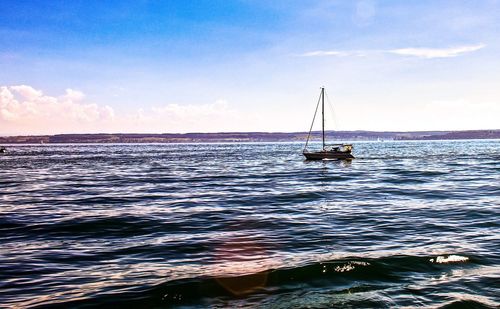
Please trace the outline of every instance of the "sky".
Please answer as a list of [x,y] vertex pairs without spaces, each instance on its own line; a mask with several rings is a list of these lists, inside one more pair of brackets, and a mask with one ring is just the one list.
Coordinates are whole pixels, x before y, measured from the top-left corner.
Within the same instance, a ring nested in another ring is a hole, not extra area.
[[308,131],[321,88],[325,86],[334,114],[327,117],[326,128],[338,130],[371,130],[394,131],[500,129],[500,0],[430,0],[410,1],[388,0],[202,0],[40,1],[2,0],[0,4],[0,135],[79,133],[124,133],[243,132],[268,131],[277,132]]

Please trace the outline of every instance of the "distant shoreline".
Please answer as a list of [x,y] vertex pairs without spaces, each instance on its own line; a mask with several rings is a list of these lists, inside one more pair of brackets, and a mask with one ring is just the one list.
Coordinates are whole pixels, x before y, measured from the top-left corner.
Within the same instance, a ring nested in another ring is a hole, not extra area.
[[[279,132],[228,132],[226,133],[171,133],[155,134],[123,133],[109,134],[105,133],[95,134],[68,134],[46,135],[16,136],[0,136],[0,144],[41,144],[45,143],[52,144],[87,143],[91,144],[114,143],[186,143],[235,142],[284,142],[303,141],[307,138],[308,132],[293,132],[289,133]],[[327,136],[328,140],[348,141],[399,140],[456,140],[479,139],[500,139],[500,129],[496,130],[475,130],[453,131],[413,131],[405,132],[361,131],[327,131]],[[322,132],[314,131],[311,135],[313,140],[319,140]]]

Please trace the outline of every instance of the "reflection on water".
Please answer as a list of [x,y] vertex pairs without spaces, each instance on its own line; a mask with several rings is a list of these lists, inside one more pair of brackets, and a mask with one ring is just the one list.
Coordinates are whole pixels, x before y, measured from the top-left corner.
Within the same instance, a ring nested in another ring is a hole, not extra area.
[[500,274],[498,219],[500,212],[500,141],[451,142],[409,142],[355,143],[353,161],[304,161],[301,144],[99,145],[63,145],[9,146],[9,152],[0,158],[2,173],[0,181],[0,306],[30,306],[61,303],[62,308],[80,305],[150,307],[183,305],[198,307],[383,307],[459,305],[494,305],[500,302],[497,282]]

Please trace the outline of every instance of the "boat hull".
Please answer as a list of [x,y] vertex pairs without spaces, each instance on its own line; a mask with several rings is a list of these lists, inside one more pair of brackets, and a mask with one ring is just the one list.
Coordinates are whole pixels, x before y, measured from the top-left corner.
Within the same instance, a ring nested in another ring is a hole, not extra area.
[[308,160],[314,160],[333,159],[343,159],[345,160],[354,159],[354,156],[349,152],[345,152],[325,151],[321,151],[317,152],[304,152],[303,154],[306,158]]

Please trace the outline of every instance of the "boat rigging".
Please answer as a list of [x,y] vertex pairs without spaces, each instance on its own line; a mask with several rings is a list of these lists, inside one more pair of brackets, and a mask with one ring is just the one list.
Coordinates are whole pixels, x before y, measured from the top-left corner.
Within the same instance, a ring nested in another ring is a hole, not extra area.
[[[353,159],[354,157],[351,153],[353,148],[352,144],[344,144],[326,145],[325,138],[325,117],[324,113],[325,97],[325,89],[323,86],[321,89],[320,96],[315,111],[311,125],[303,151],[303,155],[305,156],[307,160],[349,159]],[[309,151],[307,147],[310,139],[312,130],[320,102],[322,107],[322,149],[318,151]]]

